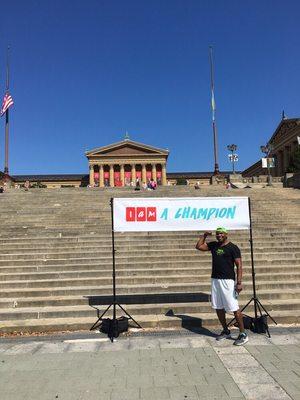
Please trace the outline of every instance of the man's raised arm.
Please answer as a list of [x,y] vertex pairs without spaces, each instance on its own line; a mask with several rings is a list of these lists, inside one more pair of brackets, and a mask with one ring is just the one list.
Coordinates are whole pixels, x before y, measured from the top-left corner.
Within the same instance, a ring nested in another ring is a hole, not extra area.
[[208,251],[209,249],[208,244],[207,246],[206,240],[207,236],[211,235],[211,232],[204,232],[204,234],[200,236],[200,237],[196,245],[196,249],[202,251]]

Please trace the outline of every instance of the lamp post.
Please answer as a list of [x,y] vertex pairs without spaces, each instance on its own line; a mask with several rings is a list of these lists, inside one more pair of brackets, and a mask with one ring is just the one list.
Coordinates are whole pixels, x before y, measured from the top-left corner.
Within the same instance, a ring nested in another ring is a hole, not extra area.
[[261,151],[265,154],[267,161],[267,167],[268,175],[267,182],[267,186],[273,186],[272,183],[272,177],[270,171],[269,157],[271,152],[273,148],[271,144],[266,144],[268,145],[264,145],[260,146]]
[[236,155],[234,153],[237,149],[237,145],[233,144],[227,146],[228,151],[232,152],[230,153],[232,154],[228,156],[231,158],[232,166],[232,173],[235,174],[235,164],[234,164],[236,160]]

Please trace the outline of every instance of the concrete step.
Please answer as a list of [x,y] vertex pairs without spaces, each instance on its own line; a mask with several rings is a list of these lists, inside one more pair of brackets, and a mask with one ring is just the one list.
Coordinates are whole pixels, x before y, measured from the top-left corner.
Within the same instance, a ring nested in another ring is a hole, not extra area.
[[[12,320],[6,321],[2,324],[1,331],[2,333],[25,332],[31,333],[36,332],[53,332],[68,331],[89,330],[96,321],[97,319],[96,314],[95,317],[65,318],[58,319],[54,318],[21,320]],[[169,316],[161,315],[139,315],[136,319],[139,324],[144,328],[179,328],[183,326],[186,327],[219,327],[219,323],[214,313],[190,313],[187,315]],[[300,311],[294,311],[293,316],[291,316],[290,312],[281,310],[272,313],[272,317],[276,320],[277,323],[283,324],[300,323]],[[273,321],[269,320],[271,326]]]
[[[112,269],[110,267],[105,269],[99,267],[98,269],[83,269],[75,271],[40,272],[25,272],[19,273],[15,272],[11,273],[0,273],[0,283],[3,282],[45,280],[74,279],[72,278],[90,278],[111,277],[112,273]],[[129,269],[119,270],[117,274],[117,279],[124,277],[132,278],[133,277],[145,277],[175,276],[179,279],[184,279],[184,276],[191,276],[209,279],[211,274],[211,267],[202,268],[196,267],[195,268],[188,267],[184,268],[169,268],[133,269]],[[265,268],[267,267],[261,268],[259,267],[255,269],[257,280],[262,281],[269,280],[271,275],[273,280],[289,279],[300,278],[300,265],[283,270],[280,266]],[[243,280],[246,281],[251,280],[251,268],[249,267],[243,269]]]
[[[86,306],[89,301],[89,296],[75,295],[63,295],[59,296],[25,297],[5,297],[0,299],[0,308],[8,310],[18,310],[24,308],[62,307],[63,306]],[[284,301],[289,304],[299,303],[300,293],[300,289],[287,289],[283,292],[280,288],[276,289],[265,290],[258,292],[259,299],[265,304],[277,304]],[[252,297],[252,287],[242,291],[239,297],[239,301],[241,306],[247,303]],[[177,292],[176,296],[182,295],[182,302],[183,304],[187,292]],[[210,290],[203,294],[204,299],[205,298],[210,296]],[[112,294],[112,288],[108,294],[110,297]],[[162,293],[169,293],[161,291],[158,295]],[[194,303],[189,303],[192,307]],[[96,299],[94,303],[98,303]],[[159,299],[154,304],[158,303]],[[195,292],[196,295],[199,292]]]
[[[111,294],[111,284],[108,282],[99,286],[102,282],[100,279],[88,280],[77,279],[79,280],[72,280],[72,286],[63,286],[61,281],[57,282],[56,286],[40,286],[26,287],[26,285],[14,288],[2,288],[0,294],[0,298],[10,298],[52,296],[69,296],[76,295],[80,296],[101,295]],[[150,283],[131,283],[130,285],[122,284],[117,282],[117,289],[119,294],[138,294],[157,293],[165,291],[180,293],[185,291],[192,292],[208,293],[210,290],[210,281],[201,282],[194,279],[190,282],[166,282],[158,281]],[[278,282],[279,281],[269,281],[256,284],[257,291],[263,292],[267,290],[279,290],[293,289],[295,290],[300,288],[300,280],[291,281],[287,280]],[[250,281],[243,283],[244,290],[252,290],[252,284]]]
[[[0,255],[0,265],[2,265],[8,261],[22,261],[68,259],[84,258],[89,260],[92,254],[94,260],[96,257],[100,262],[111,257],[111,249],[104,249],[100,251],[96,250],[92,252],[76,251],[55,251],[24,253],[10,254],[6,253]],[[195,248],[159,249],[159,251],[155,248],[145,248],[143,252],[134,248],[126,249],[122,248],[115,253],[119,261],[126,260],[131,261],[142,256],[146,259],[152,260],[154,261],[162,258],[177,259],[182,256],[186,259],[200,258],[208,260],[211,255],[209,251],[200,253]],[[277,257],[283,259],[300,259],[300,248],[287,248],[281,248],[278,252],[274,249],[256,249],[255,253],[255,259],[273,259]],[[245,261],[251,259],[250,249],[245,250],[243,253],[243,258]]]
[[[8,309],[0,309],[0,319],[4,321],[22,319],[35,319],[58,318],[69,318],[92,317],[96,315],[96,310],[99,309],[101,314],[105,310],[107,306],[90,306],[87,304],[84,305],[54,306],[36,307],[28,307]],[[152,304],[123,305],[123,308],[130,314],[135,316],[144,315],[166,315],[170,309],[176,314],[214,313],[211,308],[211,304],[208,300],[203,302],[187,303]],[[274,311],[283,310],[300,310],[299,300],[290,299],[290,300],[265,301],[263,305],[269,313]],[[241,308],[249,302],[245,300],[239,304]],[[107,316],[112,316],[111,309]]]

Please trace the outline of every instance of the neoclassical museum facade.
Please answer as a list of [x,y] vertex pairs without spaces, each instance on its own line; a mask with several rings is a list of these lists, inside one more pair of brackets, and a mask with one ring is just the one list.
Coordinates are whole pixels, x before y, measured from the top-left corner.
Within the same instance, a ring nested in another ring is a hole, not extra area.
[[122,141],[88,151],[85,154],[88,159],[89,167],[89,183],[91,186],[108,187],[118,187],[129,186],[135,184],[138,179],[141,184],[153,180],[160,185],[167,185],[166,167],[169,151],[140,143],[125,138]]
[[[214,182],[213,177],[213,171],[179,172],[167,173],[167,162],[170,151],[133,141],[126,135],[124,139],[116,143],[90,150],[85,153],[89,167],[89,174],[31,175],[14,175],[10,177],[14,183],[22,185],[28,180],[32,184],[43,184],[49,188],[66,187],[82,187],[90,185],[92,187],[119,187],[135,185],[137,178],[140,183],[147,182],[152,179],[161,185],[173,185],[184,180],[191,186],[198,182],[202,185],[208,185]],[[288,170],[292,154],[299,147],[297,138],[300,137],[300,118],[289,118],[283,117],[268,142],[272,149],[270,154],[275,160],[275,168],[271,168],[271,175],[282,178]],[[262,167],[261,159],[240,173],[245,181],[266,178],[267,169]],[[219,173],[226,179],[230,179],[231,171],[223,171]],[[4,179],[0,172],[0,185]]]
[[[275,161],[275,167],[271,169],[271,174],[278,177],[283,176],[288,172],[288,168],[291,160],[291,157],[294,152],[299,146],[297,137],[300,137],[300,118],[289,118],[283,117],[279,124],[270,138],[268,144],[271,148],[270,157],[273,157]],[[257,176],[267,174],[267,170],[262,168],[261,159],[243,172],[243,176]]]

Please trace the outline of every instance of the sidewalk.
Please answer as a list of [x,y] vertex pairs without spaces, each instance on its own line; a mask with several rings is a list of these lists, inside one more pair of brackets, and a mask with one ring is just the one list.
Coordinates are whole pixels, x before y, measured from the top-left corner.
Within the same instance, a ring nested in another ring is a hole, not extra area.
[[89,399],[110,400],[141,400],[232,399],[271,399],[300,399],[300,328],[279,328],[275,327],[270,329],[272,336],[270,340],[263,335],[250,334],[250,340],[245,347],[232,346],[233,340],[217,342],[209,331],[199,334],[185,331],[154,334],[133,335],[119,338],[112,344],[101,334],[82,334],[61,336],[5,339],[0,339],[0,400],[85,400]]

